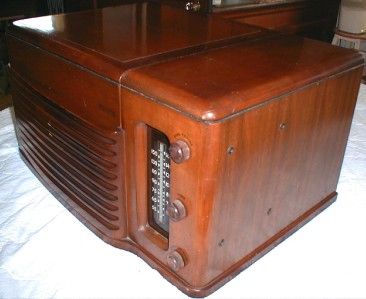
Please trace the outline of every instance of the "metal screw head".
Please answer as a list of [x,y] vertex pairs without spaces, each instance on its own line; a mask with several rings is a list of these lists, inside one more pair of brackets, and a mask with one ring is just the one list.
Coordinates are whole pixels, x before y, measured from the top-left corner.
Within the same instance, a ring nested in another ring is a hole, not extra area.
[[285,123],[281,123],[279,126],[280,129],[282,130],[286,128],[287,126],[287,124]]
[[122,133],[123,129],[119,127],[117,127],[114,132],[115,135],[120,135]]
[[167,263],[170,268],[174,271],[178,271],[179,270],[185,266],[184,260],[181,254],[176,250],[169,252],[167,256]]
[[178,164],[183,162],[189,159],[190,157],[190,149],[188,145],[185,141],[179,140],[170,145],[169,150],[169,154],[171,158],[174,162]]
[[235,149],[233,146],[229,146],[231,147],[228,147],[227,152],[228,155],[232,155],[234,153]]
[[170,219],[174,221],[178,221],[186,217],[186,210],[184,204],[179,200],[177,199],[170,202],[169,203],[167,209],[167,213]]

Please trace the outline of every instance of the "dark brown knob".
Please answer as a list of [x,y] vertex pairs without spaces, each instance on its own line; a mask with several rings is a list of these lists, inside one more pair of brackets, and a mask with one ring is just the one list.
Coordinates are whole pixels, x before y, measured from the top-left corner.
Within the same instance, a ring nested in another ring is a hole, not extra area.
[[186,211],[185,207],[181,201],[177,199],[169,203],[168,207],[167,208],[167,213],[170,219],[174,221],[178,221],[186,217]]
[[167,263],[170,268],[174,271],[178,271],[179,270],[185,266],[184,260],[182,256],[178,251],[175,250],[168,253],[167,258]]
[[181,140],[178,140],[170,145],[169,149],[169,153],[171,158],[174,162],[178,164],[183,162],[184,161],[189,159],[190,157],[190,149],[187,143]]

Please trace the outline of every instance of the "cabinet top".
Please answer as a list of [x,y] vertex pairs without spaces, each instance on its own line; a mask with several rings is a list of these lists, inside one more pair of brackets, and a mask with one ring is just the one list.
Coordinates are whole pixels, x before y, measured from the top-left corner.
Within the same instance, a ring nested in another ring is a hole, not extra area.
[[189,54],[196,51],[218,46],[260,33],[262,29],[254,26],[240,24],[213,16],[207,17],[193,13],[189,13],[182,10],[152,2],[144,2],[87,11],[28,19],[17,21],[10,27],[8,33],[79,64],[105,77],[117,81],[124,70],[154,60],[185,54]]
[[124,78],[124,84],[157,101],[167,104],[197,120],[209,123],[221,121],[285,95],[313,84],[317,84],[323,80],[352,68],[361,67],[363,62],[361,55],[354,51],[333,46],[319,41],[288,35],[267,35],[257,40],[249,40],[233,45],[171,60],[143,67],[129,71]]
[[353,67],[362,66],[362,56],[353,51],[336,47],[320,42],[289,35],[283,35],[248,25],[227,21],[214,16],[202,16],[155,3],[143,2],[104,9],[23,20],[15,22],[9,29],[8,34],[62,58],[104,78],[121,84],[199,121],[210,122],[220,121],[275,98]]

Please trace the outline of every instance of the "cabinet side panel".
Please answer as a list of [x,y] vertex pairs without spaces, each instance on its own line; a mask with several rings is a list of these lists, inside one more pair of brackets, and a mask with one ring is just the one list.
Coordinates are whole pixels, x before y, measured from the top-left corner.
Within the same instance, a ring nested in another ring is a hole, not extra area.
[[221,188],[215,201],[208,246],[209,250],[207,281],[217,280],[238,271],[241,266],[250,264],[254,257],[284,237],[284,230],[297,227],[307,219],[315,208],[320,211],[323,200],[334,198],[350,127],[359,85],[360,68],[321,82],[255,109],[225,124],[222,151],[231,146],[235,149],[223,162]]

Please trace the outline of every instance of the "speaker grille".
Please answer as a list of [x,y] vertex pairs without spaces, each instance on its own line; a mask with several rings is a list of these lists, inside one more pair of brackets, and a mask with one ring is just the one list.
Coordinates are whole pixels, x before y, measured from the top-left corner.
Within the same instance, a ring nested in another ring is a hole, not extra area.
[[122,163],[121,158],[121,142],[124,132],[103,132],[55,105],[17,80],[13,79],[13,97],[17,123],[17,135],[21,154],[40,176],[47,182],[49,186],[82,215],[89,222],[94,223],[93,219],[97,220],[100,225],[109,230],[119,230],[121,221],[121,200],[122,192],[120,188]]

